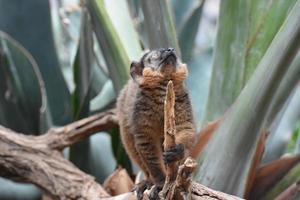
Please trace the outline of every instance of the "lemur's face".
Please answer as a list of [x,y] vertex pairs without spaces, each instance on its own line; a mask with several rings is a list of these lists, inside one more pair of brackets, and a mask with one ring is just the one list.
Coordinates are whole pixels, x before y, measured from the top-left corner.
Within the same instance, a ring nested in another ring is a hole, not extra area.
[[[172,48],[168,48],[164,49],[159,49],[146,52],[142,57],[139,62],[132,62],[130,69],[131,76],[136,82],[145,84],[149,85],[150,81],[152,85],[156,83],[161,82],[165,80],[173,80],[180,79],[182,82],[186,78],[187,72],[186,65],[182,63],[177,56],[175,50]],[[182,77],[184,74],[184,78]]]
[[170,48],[166,49],[161,49],[150,51],[143,56],[141,60],[143,66],[152,68],[153,70],[161,72],[162,74],[167,73],[171,73],[175,71],[178,63],[177,62],[178,59],[174,49],[173,48]]

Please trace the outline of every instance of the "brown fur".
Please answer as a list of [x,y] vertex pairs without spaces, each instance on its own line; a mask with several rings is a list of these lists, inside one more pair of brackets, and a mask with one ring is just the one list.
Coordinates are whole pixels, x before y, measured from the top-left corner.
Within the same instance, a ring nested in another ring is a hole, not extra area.
[[162,73],[152,68],[145,66],[142,72],[142,76],[137,77],[136,80],[130,80],[121,92],[118,99],[117,106],[118,116],[120,124],[121,137],[126,150],[132,160],[137,163],[151,182],[157,185],[163,185],[165,177],[165,169],[162,157],[163,150],[164,122],[164,102],[166,90],[166,86],[169,80],[173,80],[176,98],[175,111],[176,134],[175,136],[176,144],[184,144],[186,155],[193,146],[195,132],[190,101],[184,83],[187,76],[187,68],[185,64],[180,64],[174,72]]

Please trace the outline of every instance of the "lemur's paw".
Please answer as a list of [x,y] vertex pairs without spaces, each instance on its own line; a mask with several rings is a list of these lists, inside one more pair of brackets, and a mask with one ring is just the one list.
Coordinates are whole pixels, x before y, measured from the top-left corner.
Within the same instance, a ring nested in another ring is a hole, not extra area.
[[155,185],[153,189],[152,187],[152,189],[149,196],[149,200],[158,200],[159,198],[159,193],[162,189],[162,186],[159,186]]
[[183,144],[177,144],[175,147],[171,148],[168,150],[164,152],[163,153],[163,158],[164,162],[168,164],[168,163],[172,163],[173,162],[178,161],[184,158],[184,148]]
[[132,191],[136,191],[137,195],[137,199],[140,200],[144,199],[143,198],[143,194],[146,189],[150,189],[153,184],[149,181],[148,180],[144,180],[142,181],[135,186]]

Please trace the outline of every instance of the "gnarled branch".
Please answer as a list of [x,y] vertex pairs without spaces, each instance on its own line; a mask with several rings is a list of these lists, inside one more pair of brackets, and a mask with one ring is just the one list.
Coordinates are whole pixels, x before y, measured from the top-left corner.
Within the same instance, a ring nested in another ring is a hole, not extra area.
[[105,190],[100,185],[94,181],[94,178],[81,171],[70,162],[63,157],[61,152],[64,148],[73,144],[94,133],[108,129],[117,126],[117,121],[113,110],[98,114],[70,124],[64,127],[51,129],[46,134],[39,136],[30,136],[21,134],[0,126],[0,176],[8,178],[17,181],[34,183],[48,193],[53,199],[98,199],[109,196]]
[[[61,151],[65,148],[97,132],[109,129],[117,126],[117,119],[113,109],[109,111],[97,114],[62,127],[49,130],[46,134],[39,136],[31,136],[18,133],[4,127],[0,126],[0,176],[21,182],[33,183],[41,188],[53,199],[57,199],[61,200],[70,199],[99,200],[97,199],[122,200],[135,200],[136,196],[131,193],[127,193],[113,197],[110,197],[108,193],[104,190],[102,186],[96,182],[93,177],[81,171],[70,162],[63,157]],[[197,183],[191,181],[190,177],[193,167],[193,162],[190,161],[179,167],[179,172],[175,180],[173,189],[177,192],[185,192],[189,187],[192,199],[219,199],[238,200],[239,198],[235,197],[219,192],[210,189]]]

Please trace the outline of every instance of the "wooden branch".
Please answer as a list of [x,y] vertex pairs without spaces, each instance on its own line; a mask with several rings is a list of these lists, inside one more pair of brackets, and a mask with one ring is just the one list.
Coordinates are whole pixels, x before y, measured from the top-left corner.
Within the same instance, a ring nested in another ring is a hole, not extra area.
[[[94,178],[81,171],[62,156],[61,150],[95,133],[117,126],[117,119],[114,113],[114,109],[106,112],[97,114],[92,116],[60,128],[55,128],[48,131],[45,135],[35,136],[24,135],[0,126],[0,176],[21,182],[33,183],[41,188],[53,199],[63,200],[67,199],[102,200],[136,200],[136,196],[131,193],[125,193],[111,198],[101,185],[94,181]],[[191,195],[191,199],[209,199],[238,200],[239,198],[216,191],[212,190],[192,181],[190,177],[193,170],[194,162],[189,160],[180,166],[177,177],[177,167],[175,173],[176,178],[172,183],[172,194],[182,193],[186,197],[186,190]],[[170,140],[165,143],[166,147],[172,146],[172,134]],[[173,128],[167,131],[173,133]],[[175,125],[171,123],[171,127]]]
[[[167,87],[166,94],[166,98],[164,104],[164,151],[167,151],[172,148],[176,146],[175,139],[176,130],[175,127],[175,116],[174,112],[175,100],[175,95],[173,87],[173,82],[169,80]],[[165,183],[160,195],[162,199],[166,199],[166,197],[168,193],[172,186],[171,182],[175,181],[178,165],[177,167],[177,162],[175,162],[171,164],[166,164],[166,178]]]
[[43,142],[41,143],[47,144],[51,149],[56,150],[61,150],[71,145],[84,139],[97,132],[110,129],[118,126],[118,121],[115,113],[115,109],[112,109],[105,112],[99,113],[81,120],[75,122],[60,128],[54,128],[49,130],[47,134],[42,135],[37,138]]
[[[213,190],[200,184],[193,181],[191,183],[190,190],[191,190],[190,194],[191,200],[242,200],[241,198],[234,196],[221,192]],[[132,192],[128,193],[124,193],[124,194],[112,197],[103,198],[103,200],[136,200],[136,196],[134,196]],[[144,192],[144,199],[149,199],[149,197],[145,197],[146,194]],[[176,199],[174,198],[174,200],[178,200]]]
[[109,196],[105,190],[99,184],[94,181],[94,178],[81,171],[70,162],[63,157],[61,151],[63,148],[73,144],[94,133],[108,129],[117,126],[117,122],[113,110],[107,112],[101,113],[73,123],[61,128],[51,129],[47,134],[39,136],[30,136],[21,134],[0,126],[0,176],[17,181],[34,183],[45,191],[52,199],[98,199]]
[[[174,192],[173,196],[176,196],[183,197],[183,199],[191,199],[191,190],[192,176],[191,178],[192,173],[195,169],[197,165],[196,161],[190,157],[188,157],[185,161],[183,165],[179,166],[178,173],[175,186],[173,190]],[[175,192],[180,193],[176,195]]]
[[191,199],[194,200],[242,200],[241,198],[234,196],[218,191],[213,190],[196,182],[193,181],[191,185]]

